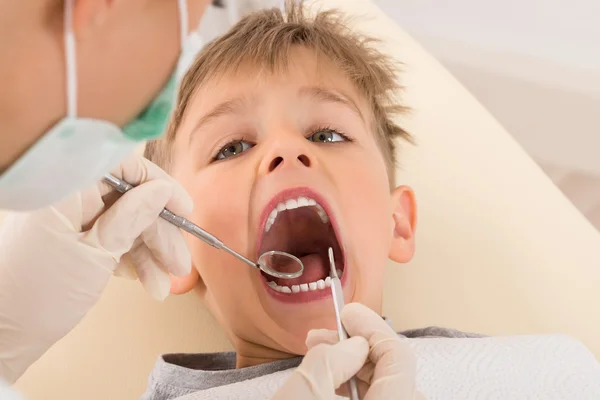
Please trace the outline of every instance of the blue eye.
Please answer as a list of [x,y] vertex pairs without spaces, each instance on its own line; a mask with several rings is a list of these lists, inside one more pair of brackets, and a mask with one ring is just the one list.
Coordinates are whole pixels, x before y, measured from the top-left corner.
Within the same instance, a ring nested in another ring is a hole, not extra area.
[[237,140],[229,143],[222,148],[220,150],[216,156],[214,160],[220,160],[233,157],[238,155],[247,150],[253,147],[254,145],[243,140]]
[[322,143],[334,142],[347,141],[346,136],[332,129],[328,128],[321,128],[316,130],[309,136],[308,135],[308,140],[313,142]]

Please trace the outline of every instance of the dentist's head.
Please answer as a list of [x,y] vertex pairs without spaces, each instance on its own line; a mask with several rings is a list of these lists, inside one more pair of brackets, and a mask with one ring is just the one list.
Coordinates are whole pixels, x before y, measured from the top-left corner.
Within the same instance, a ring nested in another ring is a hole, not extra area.
[[127,0],[48,0],[22,1],[2,0],[0,4],[0,107],[0,209],[33,209],[52,203],[72,192],[92,183],[111,168],[140,141],[162,133],[171,107],[177,80],[200,45],[198,39],[189,33],[195,29],[210,0]]

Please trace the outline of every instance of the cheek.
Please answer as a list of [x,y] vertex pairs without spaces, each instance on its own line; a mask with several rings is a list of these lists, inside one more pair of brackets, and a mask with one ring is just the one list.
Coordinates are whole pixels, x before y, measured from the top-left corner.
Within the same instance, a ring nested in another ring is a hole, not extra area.
[[[192,214],[194,221],[227,244],[232,245],[245,244],[248,228],[249,198],[251,190],[252,178],[244,173],[244,168],[228,168],[224,165],[219,168],[209,168],[198,173],[186,187],[188,191],[194,200],[195,206]],[[244,249],[235,248],[242,251]]]
[[[225,165],[207,168],[186,179],[184,185],[192,197],[195,205],[190,219],[203,229],[214,235],[229,247],[247,256],[249,244],[248,227],[249,198],[251,189],[252,178],[243,172],[246,169]],[[220,297],[247,284],[250,279],[240,279],[253,272],[250,268],[223,251],[214,248],[194,237],[188,236],[187,240],[195,267],[199,270],[202,279],[209,290],[215,290],[212,294]]]
[[381,290],[386,262],[388,258],[391,241],[390,220],[390,192],[386,168],[379,150],[375,149],[358,153],[345,158],[343,172],[339,172],[338,187],[343,216],[349,259],[358,282],[358,300],[368,303],[370,297],[378,298],[381,294]]
[[[128,23],[110,24],[102,25],[97,34],[85,39],[86,45],[78,47],[79,111],[84,116],[107,119],[122,126],[136,117],[150,102],[156,98],[172,74],[180,52],[178,15],[175,2],[156,2],[146,5],[141,2],[123,2],[123,7],[115,7],[122,21],[128,20]],[[120,43],[111,47],[112,43]]]
[[[390,208],[390,190],[386,167],[381,152],[376,147],[345,154],[343,160],[337,160],[339,165],[343,165],[342,169],[338,167],[339,187],[344,193],[339,193],[346,212],[345,217],[353,228],[364,227],[366,228],[353,233],[362,237],[368,237],[361,234],[377,234],[371,238],[385,239],[381,236],[389,231],[391,217]],[[386,237],[384,243],[390,239]]]

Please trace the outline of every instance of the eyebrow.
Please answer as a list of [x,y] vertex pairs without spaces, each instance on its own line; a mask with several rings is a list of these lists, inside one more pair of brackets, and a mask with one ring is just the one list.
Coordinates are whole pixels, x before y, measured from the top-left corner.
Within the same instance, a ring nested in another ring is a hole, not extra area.
[[[321,101],[340,104],[350,108],[359,118],[364,121],[364,117],[361,111],[355,102],[350,97],[336,91],[320,87],[312,86],[308,87],[304,87],[299,90],[299,95],[306,96]],[[233,114],[237,113],[247,105],[247,98],[240,97],[222,102],[202,117],[199,120],[191,131],[189,139],[189,144],[193,141],[196,132],[204,125],[215,119],[224,115]]]
[[337,103],[349,107],[359,117],[364,121],[364,117],[360,109],[354,101],[350,97],[336,91],[320,87],[304,87],[300,89],[299,93],[306,96],[322,101],[326,102]]
[[199,120],[191,131],[189,141],[191,142],[194,137],[195,137],[194,133],[198,130],[204,125],[215,119],[224,115],[233,114],[239,111],[246,106],[246,99],[242,98],[235,98],[221,103],[214,108],[209,112],[202,117]]

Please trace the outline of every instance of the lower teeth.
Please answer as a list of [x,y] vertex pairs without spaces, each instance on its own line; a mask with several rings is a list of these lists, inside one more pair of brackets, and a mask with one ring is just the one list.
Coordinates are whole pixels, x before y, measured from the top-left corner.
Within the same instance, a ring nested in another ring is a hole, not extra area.
[[[321,279],[315,282],[306,283],[298,285],[286,286],[280,286],[272,281],[267,283],[274,290],[282,293],[286,293],[293,294],[297,293],[313,291],[322,290],[331,287],[331,277],[327,277],[326,279]],[[337,269],[338,276],[341,277],[342,271]]]

